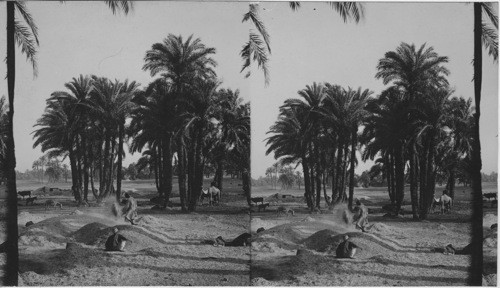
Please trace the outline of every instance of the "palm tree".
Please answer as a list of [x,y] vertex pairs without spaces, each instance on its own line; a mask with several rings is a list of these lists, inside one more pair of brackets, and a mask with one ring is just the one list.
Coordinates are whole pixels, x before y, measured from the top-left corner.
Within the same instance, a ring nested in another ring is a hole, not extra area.
[[[147,51],[144,60],[143,70],[149,70],[152,76],[159,74],[172,86],[173,97],[177,99],[186,98],[195,91],[199,89],[195,85],[204,81],[212,81],[216,76],[214,69],[217,64],[210,56],[215,53],[215,48],[206,47],[199,38],[193,39],[193,35],[189,36],[184,42],[183,37],[170,34],[162,42],[153,44],[151,49]],[[188,178],[188,196],[201,192],[197,188],[193,190],[192,184],[195,179],[191,178],[191,182]],[[170,145],[172,134],[165,135],[164,145]],[[167,177],[169,182],[166,187],[167,191],[171,191],[171,177]],[[192,200],[190,207],[194,209],[196,199],[187,197]],[[194,177],[194,166],[187,170],[192,172],[192,177]],[[171,174],[170,169],[166,167],[164,173]],[[195,150],[189,149],[192,157],[194,157]],[[181,184],[181,196],[185,193]],[[199,139],[200,135],[193,137],[192,140]],[[190,147],[195,147],[196,143],[191,143]],[[189,163],[194,164],[194,159],[191,159]],[[183,144],[179,140],[178,144]],[[182,150],[182,147],[176,147]],[[184,114],[190,113],[186,111]],[[181,126],[180,129],[185,129]],[[170,146],[168,148],[170,152]]]
[[5,96],[0,97],[0,183],[4,183],[6,179],[6,161],[5,163],[6,155],[6,148],[8,120],[8,110]]
[[[17,224],[17,194],[15,169],[16,165],[15,150],[13,131],[14,101],[15,83],[15,42],[19,45],[22,53],[24,53],[33,66],[34,75],[36,76],[37,72],[36,65],[36,48],[39,44],[38,37],[38,29],[31,15],[28,11],[24,2],[18,1],[7,1],[7,58],[6,56],[9,107],[8,118],[6,156],[6,165],[8,205],[7,231],[8,250],[4,284],[10,286],[17,286],[18,281],[17,268],[18,270],[17,238],[18,233]],[[132,7],[132,3],[128,1],[105,1],[115,14],[117,10],[122,10],[127,14]],[[19,13],[26,23],[16,20],[15,13],[16,9]]]
[[[474,127],[474,139],[472,153],[472,179],[474,195],[473,216],[472,214],[473,223],[471,233],[473,250],[469,275],[468,284],[473,285],[482,285],[482,266],[483,262],[482,251],[483,232],[482,227],[482,217],[483,219],[482,204],[481,171],[482,164],[481,159],[481,148],[479,130],[480,111],[482,76],[482,48],[484,43],[485,48],[489,49],[489,54],[494,57],[495,62],[498,58],[498,18],[494,11],[492,3],[476,2],[474,5],[474,59],[473,63],[474,69],[474,94],[476,110],[474,116],[476,125]],[[482,20],[483,11],[495,28],[491,28],[486,22]]]
[[[384,85],[392,84],[392,87],[387,90],[392,94],[400,94],[401,101],[406,101],[406,106],[401,108],[403,111],[426,96],[430,89],[446,88],[448,84],[446,77],[450,72],[442,64],[448,62],[448,58],[444,56],[440,56],[434,51],[433,47],[426,48],[424,43],[418,50],[413,44],[402,43],[393,51],[386,52],[384,58],[380,59],[377,68],[376,78],[382,78]],[[420,162],[420,174],[421,204],[425,206],[420,209],[424,213],[421,217],[425,218],[428,207],[431,192],[427,189],[434,184],[430,169],[433,164],[426,162],[434,157],[432,154],[434,150],[433,141],[433,135],[430,135],[425,142],[423,155],[429,155],[430,159],[426,156]],[[405,194],[399,194],[404,192],[404,164],[399,161],[404,160],[403,156],[396,156],[404,152],[403,146],[407,146],[408,139],[400,135],[399,141],[402,146],[389,153],[396,153],[394,160],[396,166],[400,166],[395,171],[396,188],[398,196],[398,202],[402,201],[401,197]],[[402,115],[403,119],[394,120],[397,121],[402,121],[408,125],[413,121],[407,117]],[[402,131],[406,130],[410,132],[411,128],[409,126],[405,128],[401,127]],[[406,133],[407,137],[412,133]]]

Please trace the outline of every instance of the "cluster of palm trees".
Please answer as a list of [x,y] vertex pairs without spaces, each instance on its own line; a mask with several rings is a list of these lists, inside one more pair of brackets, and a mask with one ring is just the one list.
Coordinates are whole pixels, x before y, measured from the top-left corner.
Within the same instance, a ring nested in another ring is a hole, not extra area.
[[[388,183],[388,191],[395,213],[399,213],[403,200],[405,183],[409,182],[413,216],[417,219],[425,219],[431,203],[438,171],[448,174],[448,185],[453,198],[455,172],[459,165],[466,165],[470,162],[474,121],[472,115],[471,101],[453,97],[446,78],[449,72],[443,65],[448,59],[439,55],[430,47],[423,45],[417,49],[414,45],[403,43],[395,50],[387,52],[378,64],[376,78],[382,79],[388,87],[374,98],[369,90],[345,88],[327,83],[321,84],[315,83],[298,92],[299,98],[288,99],[280,108],[279,118],[268,133],[273,134],[267,139],[268,153],[274,152],[275,157],[285,162],[302,164],[304,176],[306,201],[310,209],[319,208],[322,192],[328,205],[348,200],[349,206],[352,206],[354,186],[354,168],[357,163],[356,152],[363,145],[362,160],[381,158],[376,161],[381,165]],[[331,196],[327,195],[326,182],[331,183]]]
[[[172,193],[174,169],[176,165],[182,210],[194,211],[203,183],[205,164],[216,166],[215,181],[221,189],[225,162],[237,163],[241,172],[249,170],[250,124],[250,103],[243,103],[238,90],[220,89],[214,69],[217,63],[209,56],[215,53],[215,49],[206,47],[201,41],[190,36],[184,41],[181,36],[170,35],[161,43],[156,43],[146,52],[144,69],[151,71],[152,76],[162,74],[142,90],[136,82],[111,80],[95,76],[80,76],[65,84],[68,92],[62,91],[55,92],[48,98],[45,112],[37,122],[34,133],[35,147],[40,145],[43,151],[49,151],[50,156],[69,156],[74,195],[77,202],[88,201],[88,190],[92,192],[98,202],[113,193],[120,200],[124,143],[130,141],[130,153],[143,152],[143,157],[139,160],[155,173],[156,187],[166,206]],[[99,189],[94,188],[94,177],[99,179]],[[116,192],[114,184],[116,178]]]

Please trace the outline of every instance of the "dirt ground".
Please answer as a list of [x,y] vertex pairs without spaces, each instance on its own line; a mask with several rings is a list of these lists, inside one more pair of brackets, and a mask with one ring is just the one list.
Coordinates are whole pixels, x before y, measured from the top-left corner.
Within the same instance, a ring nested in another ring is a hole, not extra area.
[[[201,242],[221,236],[225,239],[232,239],[249,230],[250,217],[245,207],[246,201],[237,182],[228,181],[223,192],[221,204],[213,207],[199,206],[197,213],[181,214],[178,207],[173,207],[163,211],[151,210],[152,205],[149,201],[152,191],[149,187],[142,188],[137,184],[124,186],[138,201],[138,212],[142,219],[136,227],[111,214],[112,199],[102,207],[75,208],[69,196],[46,193],[41,200],[54,199],[63,203],[63,209],[51,208],[46,211],[41,201],[33,206],[20,206],[18,221],[20,229],[19,246],[19,255],[20,285],[29,286],[105,286],[109,285],[130,286],[141,286],[145,285],[166,286],[178,285],[185,286],[249,286],[250,247],[215,247]],[[104,242],[111,233],[113,227],[117,227],[125,237],[132,241],[126,248],[126,252],[104,252]],[[34,225],[25,228],[27,221],[33,221]],[[68,243],[77,243],[69,249],[65,249]],[[180,199],[174,197],[172,200],[175,204]]]
[[[227,179],[220,207],[199,206],[197,213],[181,214],[177,205],[164,211],[153,210],[149,199],[156,195],[150,182],[124,182],[124,189],[139,201],[139,215],[143,217],[139,225],[133,226],[111,214],[112,198],[102,207],[76,207],[66,191],[39,192],[40,199],[32,206],[25,206],[24,201],[20,201],[18,221],[19,225],[20,286],[135,286],[139,285],[176,286],[361,286],[465,286],[470,255],[447,255],[435,250],[450,244],[460,249],[470,243],[470,190],[459,188],[453,212],[446,214],[432,213],[426,221],[413,221],[408,213],[396,219],[384,217],[380,207],[387,202],[385,188],[356,189],[355,196],[363,201],[370,211],[369,221],[372,228],[365,234],[343,220],[345,205],[338,206],[332,211],[324,209],[322,214],[310,214],[307,210],[300,190],[272,190],[267,187],[253,187],[253,196],[261,196],[271,205],[261,212],[254,206],[250,216],[238,182]],[[497,233],[489,227],[497,221],[497,209],[486,205],[483,223],[486,238],[484,244],[485,274],[483,285],[496,286]],[[219,237],[230,239],[250,230],[253,234],[251,247],[215,247],[201,242]],[[114,227],[118,227],[123,235],[131,240],[125,252],[104,252],[104,242]],[[334,251],[344,234],[348,234],[351,240],[360,247],[355,259],[336,259]],[[62,202],[63,208],[45,209],[43,203],[47,198]],[[275,213],[279,205],[294,209],[295,215],[283,216]],[[173,204],[180,202],[174,191]],[[25,228],[27,221],[33,221],[34,225]],[[411,207],[405,202],[404,210],[410,211]],[[67,250],[66,243],[75,243]],[[263,232],[256,232],[260,227],[265,228]]]
[[[396,219],[383,217],[384,213],[380,208],[387,201],[383,189],[356,189],[355,197],[360,198],[370,210],[369,222],[372,227],[367,233],[363,233],[342,220],[342,212],[346,209],[345,205],[339,206],[332,211],[324,210],[322,214],[309,214],[304,205],[301,191],[265,189],[261,187],[253,190],[253,195],[262,196],[271,206],[265,211],[252,213],[252,231],[262,227],[266,229],[255,237],[252,242],[252,259],[251,270],[252,285],[259,286],[436,286],[466,286],[470,255],[445,255],[435,250],[450,244],[457,248],[462,248],[470,243],[470,192],[466,188],[458,190],[460,194],[456,196],[457,201],[452,212],[444,215],[437,213],[431,213],[426,221],[412,221],[412,216],[407,214]],[[491,209],[486,202],[484,222],[485,239],[484,244],[485,275],[483,285],[496,286],[497,238],[496,229],[491,230],[490,226],[497,222],[497,208]],[[351,240],[360,247],[354,259],[336,259],[335,250],[344,233],[349,235]],[[285,206],[296,211],[294,216],[277,215],[276,210],[278,206]],[[403,209],[411,212],[411,206],[407,205]]]

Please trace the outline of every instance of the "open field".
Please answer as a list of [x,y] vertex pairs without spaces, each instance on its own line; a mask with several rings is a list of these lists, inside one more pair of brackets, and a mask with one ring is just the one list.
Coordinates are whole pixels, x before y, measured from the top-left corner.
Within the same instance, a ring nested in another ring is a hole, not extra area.
[[[213,239],[220,235],[225,239],[231,239],[249,230],[250,219],[246,208],[246,200],[239,185],[241,181],[226,179],[220,206],[199,206],[196,213],[182,214],[178,206],[179,198],[174,195],[172,199],[174,207],[162,211],[151,210],[152,204],[148,200],[157,194],[151,181],[124,181],[123,190],[128,192],[138,200],[138,212],[142,219],[137,227],[113,216],[110,207],[113,202],[112,196],[104,207],[82,207],[76,208],[71,195],[45,195],[43,199],[54,199],[63,203],[63,208],[45,210],[42,200],[32,206],[21,206],[18,220],[20,231],[19,246],[20,268],[20,285],[31,286],[85,286],[118,285],[181,285],[185,286],[202,285],[217,285],[226,286],[249,285],[249,273],[250,247],[217,247],[200,243],[204,240]],[[104,252],[104,242],[111,233],[112,227],[118,227],[124,236],[132,240],[125,252]],[[77,248],[65,249],[67,242],[79,243]],[[24,186],[21,182],[19,190],[29,189],[35,184],[29,183]],[[50,187],[67,188],[64,184],[50,185]],[[34,225],[24,227],[27,221],[34,221]]]
[[[323,214],[310,214],[302,200],[303,192],[297,189],[275,190],[268,187],[253,187],[253,197],[263,197],[272,205],[261,212],[255,206],[249,217],[239,180],[225,179],[221,206],[199,206],[196,213],[184,214],[179,212],[177,189],[175,185],[172,200],[174,206],[163,211],[151,210],[150,198],[157,196],[152,181],[124,181],[124,189],[138,200],[139,214],[143,218],[139,226],[132,226],[110,214],[110,206],[114,200],[111,196],[105,206],[77,207],[68,192],[54,191],[46,194],[32,206],[25,206],[24,201],[19,201],[19,223],[20,286],[62,286],[115,285],[119,281],[128,285],[189,285],[324,286],[354,285],[385,286],[395,285],[428,286],[465,285],[470,255],[445,255],[431,250],[451,243],[455,247],[465,247],[470,241],[470,188],[457,187],[455,207],[450,214],[430,214],[428,221],[414,222],[410,214],[394,219],[384,217],[380,207],[388,202],[385,188],[355,189],[355,197],[363,199],[370,211],[369,221],[372,227],[368,233],[362,233],[341,220],[341,213],[346,206],[340,206],[332,211],[324,209]],[[486,203],[484,223],[485,238],[484,247],[486,284],[496,285],[497,232],[488,228],[497,221],[497,210]],[[117,227],[133,241],[124,253],[103,251],[103,243],[113,227]],[[250,230],[253,234],[251,247],[216,247],[200,243],[219,236],[230,239]],[[332,252],[344,232],[349,235],[354,243],[361,247],[355,259],[337,259]],[[62,209],[44,209],[44,199],[54,199],[64,204]],[[294,216],[278,216],[275,211],[280,204],[296,211]],[[37,188],[37,183],[19,183],[19,191]],[[496,191],[496,183],[483,183],[486,192]],[[65,249],[67,242],[79,243],[76,248]],[[50,187],[69,188],[64,183],[46,185]],[[34,221],[34,225],[24,227],[27,221]],[[404,209],[409,212],[411,208],[406,201]],[[267,230],[256,234],[260,226]],[[295,196],[283,198],[283,194]]]
[[[262,227],[266,229],[254,238],[252,244],[252,284],[260,286],[307,286],[311,285],[324,286],[446,286],[461,286],[466,285],[468,267],[470,259],[470,255],[447,255],[431,251],[436,248],[442,248],[448,244],[462,248],[470,243],[471,188],[457,187],[456,194],[456,203],[452,212],[444,215],[431,213],[426,221],[412,221],[410,202],[404,201],[404,208],[407,212],[404,216],[396,219],[383,217],[384,212],[380,207],[389,203],[386,188],[355,189],[355,197],[360,198],[370,211],[369,221],[372,226],[368,233],[364,233],[342,220],[342,212],[348,208],[342,204],[331,211],[324,209],[323,214],[309,214],[303,199],[303,192],[297,189],[281,190],[268,187],[253,187],[252,196],[266,197],[264,202],[270,202],[270,207],[264,211],[252,213],[252,231]],[[487,275],[484,279],[484,285],[496,285],[496,230],[491,230],[490,225],[497,222],[497,208],[490,208],[490,203],[485,203],[484,231],[486,239],[484,243],[485,271]],[[345,233],[361,248],[354,259],[335,259],[335,247]],[[276,212],[277,206],[285,206],[295,211],[295,216],[278,216]],[[496,191],[496,183],[484,183],[485,190],[489,192]],[[444,187],[437,187],[438,195]],[[405,195],[405,199],[409,200],[409,195]]]

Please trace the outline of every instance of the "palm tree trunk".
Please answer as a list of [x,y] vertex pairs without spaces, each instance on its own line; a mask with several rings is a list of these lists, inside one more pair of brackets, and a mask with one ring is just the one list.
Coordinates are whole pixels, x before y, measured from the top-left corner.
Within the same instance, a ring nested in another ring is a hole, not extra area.
[[420,186],[420,215],[419,215],[421,220],[425,220],[427,218],[428,210],[425,205],[426,201],[427,193],[426,195],[427,179],[427,159],[428,147],[425,146],[421,149],[423,149],[420,161],[419,160]]
[[83,158],[84,186],[83,195],[84,193],[84,201],[88,203],[88,197],[89,177],[88,157],[86,141],[85,137],[82,137],[82,150]]
[[110,144],[110,140],[109,133],[107,128],[105,128],[104,139],[105,143],[104,148],[104,152],[102,156],[103,162],[102,172],[101,173],[102,177],[100,180],[99,198],[98,202],[102,201],[102,200],[105,196],[107,193],[106,188],[106,184],[108,180],[107,174],[109,169],[109,158]]
[[194,192],[194,188],[195,166],[195,157],[196,143],[195,139],[196,135],[195,133],[191,133],[193,134],[190,143],[188,151],[188,188],[187,199],[188,203],[191,203],[195,193]]
[[350,169],[349,190],[349,194],[348,205],[349,209],[352,209],[353,202],[354,188],[354,183],[355,165],[356,153],[355,155],[356,150],[357,140],[357,133],[358,127],[356,124],[353,128],[353,130],[351,140],[351,150],[350,165]]
[[72,174],[72,189],[74,194],[75,200],[79,203],[81,202],[81,198],[80,191],[78,185],[78,180],[77,163],[74,149],[70,146],[69,153],[70,163]]
[[449,192],[449,196],[454,199],[455,183],[455,167],[454,167],[449,170],[449,177],[447,183],[447,188]]
[[171,140],[171,136],[168,132],[164,137],[163,146],[163,170],[164,176],[163,174],[165,184],[164,189],[165,194],[164,195],[164,209],[169,201],[169,199],[172,189],[172,163]]
[[341,180],[342,170],[343,148],[343,144],[339,143],[338,147],[337,158],[336,168],[335,171],[336,173],[334,177],[335,179],[335,199],[332,195],[332,200],[334,203],[338,203],[341,198]]
[[118,155],[117,172],[117,182],[116,197],[116,201],[120,203],[121,190],[122,170],[122,153],[123,147],[124,127],[124,123],[120,123],[118,132],[119,142],[117,151]]
[[304,183],[305,191],[304,195],[306,199],[307,205],[309,208],[312,204],[310,198],[310,182],[311,184],[310,175],[310,171],[308,163],[308,160],[304,153],[302,156],[302,163],[304,178]]
[[432,134],[430,138],[429,145],[429,150],[427,164],[427,185],[426,194],[427,192],[426,198],[425,207],[428,211],[429,210],[433,200],[432,200],[435,190],[435,167],[434,163],[435,159],[435,138],[433,134]]
[[161,140],[157,147],[158,151],[157,160],[158,170],[159,190],[159,197],[163,197],[164,193],[164,189],[165,184],[164,180],[164,176],[163,169],[164,171],[163,162],[164,161],[163,154],[164,154],[162,142]]
[[203,155],[202,150],[203,152],[203,134],[204,136],[203,129],[199,128],[196,134],[197,135],[196,139],[195,161],[194,181],[193,186],[193,193],[189,207],[189,211],[195,211],[198,199],[200,195],[203,184],[203,170],[204,166]]
[[482,7],[483,3],[477,2],[474,5],[474,86],[475,106],[476,110],[474,116],[475,120],[474,131],[474,139],[472,149],[472,173],[473,202],[472,225],[471,233],[472,243],[471,264],[469,270],[468,284],[475,286],[482,286],[483,258],[483,253],[482,249],[483,233],[482,223],[483,216],[482,197],[481,174],[482,165],[481,156],[481,149],[479,129],[480,111],[482,76]]
[[395,212],[399,214],[404,196],[404,167],[405,169],[404,161],[404,157],[403,152],[402,145],[401,145],[396,148],[395,153],[395,165],[396,199],[396,207]]
[[417,187],[418,181],[417,183],[416,168],[416,164],[415,157],[416,159],[415,151],[413,145],[411,146],[410,157],[410,189],[412,208],[413,219],[417,220],[419,218],[418,211],[418,194]]
[[347,160],[348,154],[349,144],[347,141],[344,145],[344,150],[343,154],[342,167],[341,182],[340,193],[341,197],[338,202],[343,202],[347,199],[346,190],[347,184],[346,186],[347,170]]
[[186,160],[184,142],[183,142],[181,137],[177,137],[177,143],[178,167],[178,180],[180,199],[181,205],[181,209],[184,213],[185,212],[187,211],[186,200],[186,172],[185,174]]
[[6,57],[7,67],[8,95],[9,103],[6,148],[6,155],[7,199],[7,205],[8,209],[7,216],[7,256],[5,268],[4,286],[18,286],[18,265],[19,261],[18,252],[17,200],[16,176],[15,171],[16,164],[15,153],[15,148],[13,130],[14,103],[15,81],[15,40],[14,36],[15,30],[15,3],[12,1],[7,1],[7,59]]

